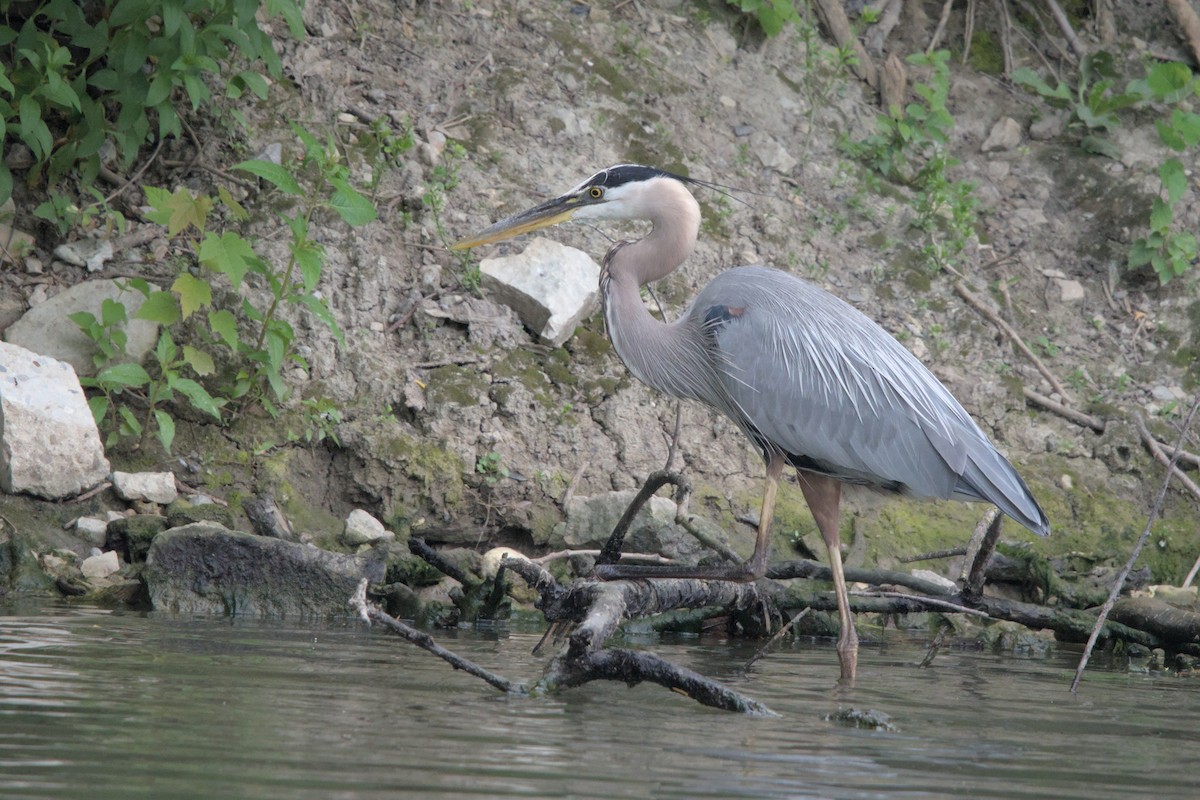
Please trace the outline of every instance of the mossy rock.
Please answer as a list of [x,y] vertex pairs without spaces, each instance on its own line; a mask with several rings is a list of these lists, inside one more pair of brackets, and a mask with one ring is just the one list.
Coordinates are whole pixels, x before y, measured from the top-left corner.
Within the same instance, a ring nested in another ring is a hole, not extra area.
[[170,504],[166,509],[166,515],[170,527],[178,527],[197,522],[216,522],[227,528],[235,529],[235,514],[229,507],[220,505],[215,503],[193,504],[185,500],[179,499]]
[[110,522],[107,531],[106,548],[117,552],[125,563],[131,564],[144,562],[154,538],[171,526],[167,517],[155,515],[137,515],[130,517],[124,517]]

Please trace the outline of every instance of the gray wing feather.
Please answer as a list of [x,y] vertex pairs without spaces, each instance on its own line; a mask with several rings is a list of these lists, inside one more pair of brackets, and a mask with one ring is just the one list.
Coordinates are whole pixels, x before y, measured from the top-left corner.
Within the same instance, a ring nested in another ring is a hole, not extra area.
[[883,329],[847,303],[817,287],[788,274],[761,267],[740,267],[721,274],[700,293],[688,314],[699,321],[713,305],[745,309],[712,332],[723,397],[706,399],[787,453],[812,460],[837,478],[897,490],[918,497],[988,500],[1037,533],[1049,529],[1044,515],[1015,470],[994,447],[957,401],[926,367]]

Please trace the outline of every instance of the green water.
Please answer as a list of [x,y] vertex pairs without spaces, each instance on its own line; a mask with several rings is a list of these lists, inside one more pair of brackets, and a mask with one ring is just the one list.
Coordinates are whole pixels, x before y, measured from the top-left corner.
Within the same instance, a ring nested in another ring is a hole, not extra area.
[[[347,621],[305,623],[113,614],[97,608],[0,607],[0,798],[312,798],[467,797],[594,798],[1195,797],[1200,687],[1196,679],[1092,669],[1078,697],[1066,691],[1077,653],[1025,658],[962,650],[943,651],[928,669],[916,666],[925,652],[919,641],[901,635],[861,653],[858,689],[835,693],[836,657],[828,643],[787,643],[744,674],[740,668],[754,649],[742,643],[682,638],[629,642],[722,679],[777,710],[778,719],[750,718],[709,710],[657,687],[596,683],[549,698],[509,697],[382,632]],[[529,653],[539,632],[438,632],[441,642],[507,677],[533,680],[545,661]],[[891,732],[855,730],[824,719],[845,706],[885,712],[897,729]]]

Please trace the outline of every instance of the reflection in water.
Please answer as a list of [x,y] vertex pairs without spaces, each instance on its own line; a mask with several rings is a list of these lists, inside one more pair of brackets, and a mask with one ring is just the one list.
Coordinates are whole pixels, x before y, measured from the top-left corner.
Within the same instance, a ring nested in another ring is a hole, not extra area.
[[[508,698],[394,638],[351,622],[270,624],[254,620],[122,615],[86,608],[0,609],[0,796],[7,798],[211,798],[542,797],[552,798],[1065,797],[1188,796],[1195,788],[1189,760],[1194,743],[1195,688],[1184,679],[1092,670],[1077,698],[1066,691],[1075,655],[1036,660],[969,651],[945,650],[929,669],[918,669],[922,644],[894,634],[887,647],[863,650],[859,688],[835,694],[836,659],[831,648],[804,643],[784,646],[743,674],[741,668],[753,646],[687,638],[633,643],[736,685],[782,714],[778,719],[750,719],[705,709],[656,687],[596,683],[550,698]],[[511,678],[535,680],[545,662],[529,653],[541,632],[438,633],[445,645]],[[826,720],[828,713],[850,706],[886,712],[898,728],[895,732],[854,730]]]

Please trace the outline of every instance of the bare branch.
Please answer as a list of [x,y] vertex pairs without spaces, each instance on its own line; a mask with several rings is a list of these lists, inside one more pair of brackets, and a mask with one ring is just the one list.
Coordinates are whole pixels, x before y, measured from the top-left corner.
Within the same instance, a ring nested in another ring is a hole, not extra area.
[[[1127,561],[1118,575],[1107,599],[1100,611],[1094,628],[1082,655],[1070,688],[1072,693],[1076,692],[1084,670],[1103,626],[1137,557],[1150,534],[1153,523],[1157,517],[1166,496],[1179,454],[1186,439],[1188,431],[1200,405],[1200,397],[1198,397],[1183,423],[1178,441],[1175,447],[1175,456],[1168,462],[1163,482],[1149,514],[1146,524]],[[1144,426],[1139,417],[1135,416],[1135,423]]]

